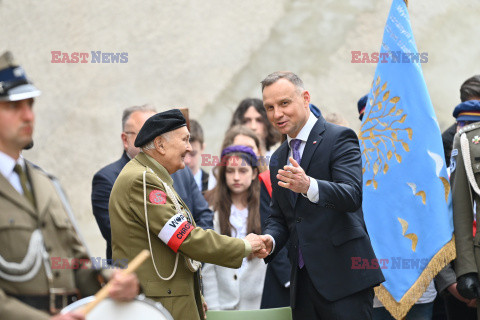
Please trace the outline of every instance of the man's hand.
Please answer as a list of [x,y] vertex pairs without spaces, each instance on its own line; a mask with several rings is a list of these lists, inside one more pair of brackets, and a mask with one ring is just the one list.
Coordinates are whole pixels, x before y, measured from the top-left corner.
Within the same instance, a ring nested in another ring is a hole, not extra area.
[[259,237],[261,238],[265,246],[266,250],[264,254],[256,254],[257,259],[258,258],[262,258],[262,259],[266,257],[271,253],[273,246],[273,241],[271,237],[272,236],[264,235],[260,235]]
[[202,305],[204,313],[204,317],[206,317],[203,319],[207,319],[207,315],[206,314],[208,310],[208,306],[206,302],[203,300],[202,303]]
[[50,318],[52,320],[85,320],[85,318],[82,314],[74,312],[68,312],[70,313],[63,314],[59,314]]
[[266,249],[264,242],[263,242],[261,237],[255,234],[251,233],[244,238],[250,243],[250,244],[252,248],[252,252],[255,256],[260,255],[266,254]]
[[310,184],[310,180],[303,169],[291,156],[289,159],[293,166],[284,166],[284,170],[280,169],[279,168],[277,176],[279,186],[289,189],[296,193],[301,193],[306,194],[309,188]]
[[457,289],[461,296],[468,299],[472,299],[479,298],[480,296],[480,281],[479,281],[477,273],[469,273],[459,277],[457,280]]
[[134,273],[126,275],[122,274],[120,270],[116,270],[113,275],[109,283],[111,283],[111,287],[109,291],[109,296],[113,299],[121,301],[129,301],[134,299],[139,293],[139,282],[137,277]]

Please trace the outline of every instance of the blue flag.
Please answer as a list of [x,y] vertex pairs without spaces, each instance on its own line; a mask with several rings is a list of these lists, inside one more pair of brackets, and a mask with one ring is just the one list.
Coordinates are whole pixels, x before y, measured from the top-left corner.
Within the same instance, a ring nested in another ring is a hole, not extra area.
[[393,0],[384,33],[379,59],[364,115],[359,136],[363,163],[363,207],[366,223],[377,258],[386,280],[376,291],[377,296],[394,317],[401,319],[422,295],[433,278],[443,267],[455,257],[450,187],[445,162],[440,130],[422,73],[421,63],[428,62],[428,53],[418,53],[411,28],[407,7],[403,0]]

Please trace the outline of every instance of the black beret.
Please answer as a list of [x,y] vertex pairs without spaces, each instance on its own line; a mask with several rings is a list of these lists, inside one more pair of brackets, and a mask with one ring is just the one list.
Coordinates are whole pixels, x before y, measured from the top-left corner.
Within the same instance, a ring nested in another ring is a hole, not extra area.
[[146,121],[140,130],[136,138],[134,143],[135,147],[141,147],[145,145],[155,139],[156,137],[168,132],[175,130],[181,127],[186,126],[186,120],[183,115],[179,109],[172,109],[167,111],[155,114]]

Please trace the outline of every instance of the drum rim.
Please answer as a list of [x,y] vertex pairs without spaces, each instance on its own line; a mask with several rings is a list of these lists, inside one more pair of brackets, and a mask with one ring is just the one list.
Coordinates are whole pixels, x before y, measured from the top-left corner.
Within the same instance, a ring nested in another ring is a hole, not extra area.
[[[141,294],[132,299],[134,300],[146,303],[152,307],[162,312],[165,317],[169,320],[174,320],[169,311],[159,302],[153,300],[146,297],[145,294]],[[95,299],[95,296],[92,295],[81,299],[76,301],[72,303],[66,307],[61,311],[62,314],[73,311],[72,308],[77,306],[82,306],[89,303]],[[106,298],[109,299],[111,298]]]

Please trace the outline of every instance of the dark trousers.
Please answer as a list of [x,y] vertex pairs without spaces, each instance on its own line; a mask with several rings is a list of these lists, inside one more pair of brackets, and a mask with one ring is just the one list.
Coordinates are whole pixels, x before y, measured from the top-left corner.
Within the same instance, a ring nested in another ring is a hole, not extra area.
[[372,319],[373,302],[374,292],[373,288],[369,288],[346,297],[336,301],[329,301],[322,297],[315,288],[305,267],[297,270],[296,295],[296,304],[292,312],[294,320],[302,320],[306,319],[313,320],[368,320]]

